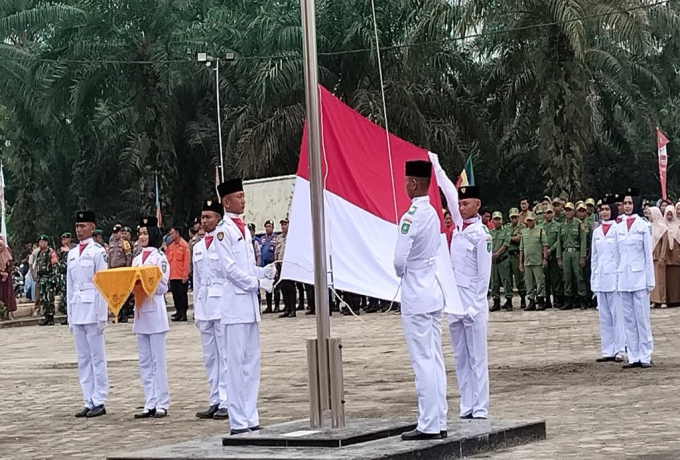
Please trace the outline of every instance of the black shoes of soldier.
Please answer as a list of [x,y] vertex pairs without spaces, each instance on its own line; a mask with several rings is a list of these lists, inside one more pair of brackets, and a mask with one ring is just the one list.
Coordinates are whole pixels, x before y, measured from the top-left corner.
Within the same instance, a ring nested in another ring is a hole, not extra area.
[[59,323],[62,325],[68,325],[68,319],[64,319],[64,320]]
[[156,413],[156,408],[148,410],[145,409],[142,413],[134,415],[134,419],[141,419],[150,418],[154,417]]
[[216,404],[211,406],[205,411],[201,411],[196,413],[196,417],[200,419],[213,419],[214,414],[218,412],[220,406]]
[[86,417],[88,418],[92,418],[102,416],[106,414],[106,410],[104,405],[102,404],[103,405],[96,406],[91,409],[87,414]]
[[54,318],[53,314],[49,316],[47,316],[39,322],[39,326],[54,325],[55,325]]
[[266,307],[265,310],[262,311],[262,314],[269,314],[273,312],[271,307]]
[[309,310],[305,312],[305,314],[306,316],[311,315],[315,315],[315,310]]
[[513,307],[512,300],[511,298],[506,298],[506,300],[502,307],[504,309],[510,312],[511,311],[513,311]]
[[500,311],[501,307],[500,303],[500,299],[494,299],[493,304],[491,307],[489,311],[492,312]]
[[434,433],[430,434],[421,432],[416,429],[408,432],[406,432],[401,435],[401,439],[405,441],[427,440],[438,439],[442,439],[442,432]]
[[225,420],[229,418],[228,408],[221,408],[216,412],[214,413],[213,418],[213,419],[220,420]]
[[527,311],[536,311],[536,304],[535,299],[531,299],[530,298],[529,303],[524,310]]
[[544,298],[540,297],[538,297],[537,301],[536,310],[539,311],[544,311],[546,308]]
[[526,309],[527,307],[526,300],[525,296],[520,296],[521,301],[520,302],[520,308],[522,309]]

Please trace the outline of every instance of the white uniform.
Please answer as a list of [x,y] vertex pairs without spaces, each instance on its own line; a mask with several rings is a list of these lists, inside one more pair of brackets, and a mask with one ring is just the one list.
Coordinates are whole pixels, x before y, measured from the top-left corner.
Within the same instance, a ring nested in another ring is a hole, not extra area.
[[[620,295],[624,319],[625,335],[627,346],[629,363],[650,363],[653,349],[653,340],[650,322],[649,293],[653,290],[655,283],[652,255],[651,233],[649,225],[638,216],[624,216],[616,228],[619,255],[618,274],[618,290]],[[629,229],[628,225],[628,219],[633,219]]]
[[619,256],[617,242],[617,225],[615,221],[604,222],[610,226],[605,236],[601,223],[594,231],[592,240],[591,261],[591,289],[597,295],[601,341],[601,349],[602,357],[622,357],[625,352],[625,336],[623,314],[621,309],[620,298],[617,291],[617,270],[619,263]]
[[169,266],[166,256],[158,249],[151,247],[146,247],[133,259],[132,266],[159,266],[162,276],[154,294],[148,297],[139,309],[137,309],[133,326],[133,331],[137,334],[140,374],[145,396],[145,412],[153,409],[167,411],[169,407],[169,395],[166,356],[166,334],[169,329],[165,297],[168,290]]
[[440,248],[440,222],[436,210],[432,207],[428,196],[413,198],[411,207],[402,217],[394,257],[394,265],[397,276],[401,278],[401,311],[402,323],[412,366],[414,370],[419,413],[417,430],[422,433],[435,434],[447,429],[446,373],[441,344],[441,321],[444,302],[444,293],[436,274],[436,258]]
[[[108,394],[108,380],[104,332],[108,318],[108,310],[106,301],[92,283],[95,272],[107,269],[106,250],[91,239],[87,239],[69,251],[68,258],[67,280],[68,306],[67,312],[69,327],[74,335],[78,366],[79,379],[83,394],[84,406],[90,408],[104,404]],[[85,245],[82,250],[80,245]]]
[[227,360],[227,395],[230,426],[232,430],[241,430],[259,426],[259,418],[257,406],[260,378],[260,353],[259,332],[260,310],[257,295],[259,284],[258,279],[268,277],[273,279],[275,272],[273,265],[265,268],[256,267],[254,251],[249,230],[244,226],[243,234],[232,219],[239,218],[235,214],[227,213],[224,220],[218,225],[214,242],[216,246],[222,273],[227,277],[224,285],[221,322],[224,326],[225,348]]
[[[193,246],[193,267],[194,305],[194,317],[196,325],[199,330],[203,353],[205,370],[210,389],[208,401],[211,406],[219,405],[220,408],[227,408],[227,360],[224,348],[224,327],[221,322],[224,285],[226,281],[226,276],[222,271],[216,246],[216,230],[207,234]],[[206,248],[206,241],[212,239],[210,246]]]
[[448,178],[437,160],[432,162],[438,184],[446,198],[455,226],[450,249],[453,269],[464,309],[464,315],[449,314],[449,329],[455,360],[457,379],[461,396],[460,405],[460,416],[484,418],[488,417],[489,395],[487,340],[488,307],[487,295],[491,271],[492,252],[491,252],[492,240],[487,228],[483,225],[479,216],[464,222],[458,208],[458,194],[454,185]]

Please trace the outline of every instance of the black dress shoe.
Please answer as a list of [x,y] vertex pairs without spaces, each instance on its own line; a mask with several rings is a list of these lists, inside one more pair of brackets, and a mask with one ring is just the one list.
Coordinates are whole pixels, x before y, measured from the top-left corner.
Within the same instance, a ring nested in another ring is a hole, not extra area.
[[441,439],[441,432],[430,434],[421,432],[417,430],[418,429],[403,433],[402,432],[401,439],[407,441],[424,440]]
[[463,416],[458,417],[461,419],[473,419],[473,415],[471,413],[470,414]]
[[616,360],[616,358],[614,357],[602,357],[595,360],[599,363],[608,362],[612,362]]
[[307,312],[306,310],[305,315],[315,315],[315,310],[310,310],[308,311]]
[[284,313],[280,315],[279,314],[279,318],[286,318],[290,317],[289,313],[287,312]]
[[639,368],[642,367],[642,363],[640,362],[636,362],[632,363],[629,363],[622,366],[623,369]]
[[640,367],[645,369],[653,367],[653,364],[651,363],[640,363]]
[[251,430],[247,428],[245,429],[238,429],[232,430],[230,431],[230,435],[235,435],[247,433],[251,432]]
[[264,308],[266,309],[262,311],[262,314],[267,314],[272,313],[272,311],[271,307],[266,307],[268,308]]
[[156,413],[156,409],[149,409],[151,410],[146,410],[141,413],[137,414],[134,415],[134,419],[142,419],[154,417]]
[[217,404],[209,407],[208,410],[199,412],[196,413],[196,417],[200,419],[213,419],[214,414],[219,411],[219,405]]
[[66,319],[62,321],[59,323],[62,325],[68,325],[68,320]]
[[88,418],[92,418],[105,415],[106,414],[106,410],[104,405],[102,404],[103,405],[96,406],[91,409],[87,414],[86,417]]
[[443,439],[447,438],[448,434],[446,430],[442,430],[441,432],[440,430],[440,438]]
[[228,408],[219,408],[217,412],[214,413],[213,418],[219,420],[225,420],[229,418]]
[[473,419],[476,420],[487,420],[487,417],[478,416],[474,416]]
[[176,322],[180,321],[180,318],[178,317],[173,316],[172,318],[171,316],[171,321]]
[[82,418],[87,416],[91,409],[86,407],[85,406],[82,410],[76,413],[75,412],[75,417],[78,418]]
[[624,358],[621,356],[616,356],[614,359],[615,362],[620,363],[624,361]]
[[253,427],[250,427],[248,428],[249,430],[254,432],[255,431],[259,431],[263,429],[259,426],[261,425],[257,425]]
[[167,416],[168,414],[167,410],[163,409],[157,409],[159,410],[155,410],[154,418],[163,418]]

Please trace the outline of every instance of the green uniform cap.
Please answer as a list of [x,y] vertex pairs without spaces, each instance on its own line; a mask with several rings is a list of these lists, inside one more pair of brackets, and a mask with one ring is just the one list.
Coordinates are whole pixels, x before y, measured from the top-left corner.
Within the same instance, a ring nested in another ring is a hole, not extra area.
[[553,197],[552,204],[561,204],[562,202],[562,201],[559,197],[555,197],[554,199]]
[[503,216],[501,212],[499,211],[494,211],[492,215],[492,219],[499,218],[501,218],[501,220]]
[[102,235],[103,237],[103,231],[100,229],[95,229],[93,233],[93,235]]
[[520,215],[518,208],[511,208],[509,211],[509,216],[511,217],[515,217]]
[[61,238],[72,238],[72,234],[70,232],[66,232],[61,235]]
[[536,215],[535,213],[531,211],[527,211],[527,213],[525,217],[525,221],[528,220],[536,221]]
[[544,213],[549,213],[547,212],[553,213],[554,211],[553,207],[549,205],[550,206],[546,206],[545,210],[544,208]]
[[583,201],[578,201],[576,205],[576,210],[582,210],[580,209],[587,210],[587,208]]
[[127,226],[126,226],[124,227],[123,227],[122,231],[125,232],[131,233],[131,228]]
[[41,236],[40,234],[39,241],[45,240],[43,241],[49,242],[49,236],[45,235],[47,234],[42,234]]
[[574,205],[574,204],[570,202],[567,202],[564,206],[565,211],[567,209],[575,210]]
[[593,198],[588,198],[585,202],[586,205],[591,205],[595,206],[595,202]]

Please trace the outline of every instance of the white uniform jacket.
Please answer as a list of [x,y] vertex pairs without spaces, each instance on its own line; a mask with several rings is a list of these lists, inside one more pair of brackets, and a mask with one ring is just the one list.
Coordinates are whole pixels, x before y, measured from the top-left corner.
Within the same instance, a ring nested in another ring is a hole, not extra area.
[[108,319],[108,309],[106,301],[93,284],[93,277],[97,272],[108,268],[105,249],[91,239],[81,242],[88,244],[81,253],[79,244],[68,252],[67,287],[68,298],[67,303],[68,307],[67,312],[69,324],[77,325],[106,323]]
[[222,269],[218,253],[216,233],[220,230],[216,229],[205,235],[213,237],[209,248],[206,247],[206,241],[204,237],[194,245],[192,258],[193,268],[194,310],[194,319],[208,321],[221,319],[226,276]]
[[212,244],[216,246],[222,273],[224,273],[226,278],[224,289],[222,307],[222,324],[232,324],[255,323],[260,322],[260,310],[257,295],[259,287],[258,279],[266,279],[267,268],[256,267],[254,251],[249,230],[246,226],[243,235],[232,219],[235,215],[228,213],[216,229],[216,237]]
[[591,260],[591,288],[593,292],[613,292],[617,290],[617,270],[619,263],[619,255],[617,241],[617,225],[615,221],[605,222],[611,224],[606,235],[605,235],[601,224],[595,229],[592,237]]
[[432,207],[428,196],[413,198],[411,208],[401,217],[394,259],[394,265],[397,276],[402,279],[401,286],[402,314],[407,315],[427,313],[438,311],[442,309],[444,304],[444,297],[441,285],[437,277],[436,258],[441,246],[440,241],[440,222],[436,210]]
[[627,224],[628,216],[624,216],[621,221],[616,227],[616,234],[619,252],[618,277],[618,292],[633,292],[643,290],[651,291],[655,285],[650,226],[636,214],[629,230]]
[[[133,326],[133,332],[140,334],[155,334],[169,331],[169,326],[165,299],[165,295],[168,291],[169,273],[169,264],[165,254],[155,248],[143,248],[142,253],[133,258],[132,267],[143,266],[157,266],[161,269],[162,276],[153,295],[148,296],[140,308],[136,310],[135,318]],[[149,254],[143,263],[143,256],[147,251]]]

